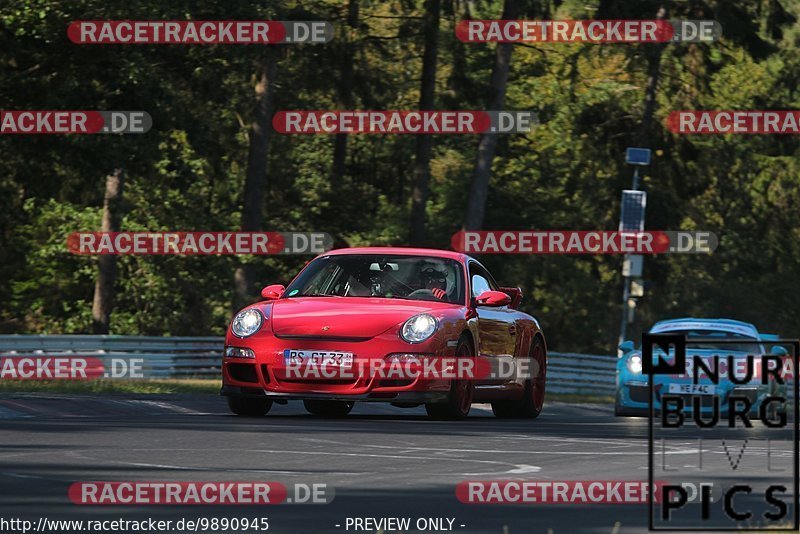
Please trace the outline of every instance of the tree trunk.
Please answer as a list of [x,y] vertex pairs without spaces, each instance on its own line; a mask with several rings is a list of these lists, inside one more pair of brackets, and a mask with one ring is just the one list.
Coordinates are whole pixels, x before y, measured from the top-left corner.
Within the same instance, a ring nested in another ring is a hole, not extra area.
[[[110,316],[113,308],[114,296],[114,286],[116,278],[116,265],[117,259],[115,255],[99,255],[98,266],[98,275],[94,290],[92,310],[92,333],[97,334],[109,334]],[[120,231],[121,208],[124,180],[124,173],[120,167],[107,176],[106,181],[101,228],[101,232],[116,232]]]
[[469,83],[466,45],[455,36],[455,28],[460,21],[472,19],[468,1],[460,2],[456,0],[452,6],[452,27],[450,31],[450,42],[445,46],[450,48],[452,56],[451,71],[447,81],[447,89],[446,96],[449,102],[443,102],[446,109],[464,109],[465,105],[469,110],[468,100],[465,96],[465,88]]
[[[355,46],[348,35],[344,44],[344,51],[342,55],[341,75],[338,87],[338,102],[342,109],[349,110],[354,106],[353,91],[354,50]],[[332,169],[332,184],[339,184],[344,179],[348,137],[346,133],[335,134]],[[355,31],[358,25],[359,5],[359,0],[350,0],[347,7],[348,11],[347,22],[348,27],[345,31]]]
[[[492,162],[495,155],[497,143],[497,134],[488,132],[481,134],[475,168],[473,174],[463,226],[464,230],[477,230],[483,226],[485,216]],[[488,109],[494,111],[504,110],[506,89],[509,73],[513,43],[498,43],[495,52],[495,58],[491,76],[492,99]],[[516,13],[514,0],[505,0],[502,17],[503,20],[514,20]]]
[[[426,207],[429,194],[430,166],[433,138],[429,135],[422,134],[416,136],[416,148],[413,172],[413,181],[411,215],[409,238],[410,243],[414,245],[421,245],[426,243]],[[433,110],[434,102],[438,46],[438,37],[441,7],[440,0],[425,0],[424,27],[424,47],[419,110]]]
[[[261,231],[264,217],[263,209],[267,178],[267,163],[271,134],[271,121],[273,113],[274,85],[277,69],[277,51],[270,50],[258,70],[255,88],[255,104],[254,119],[250,126],[248,159],[245,185],[243,193],[243,205],[241,231]],[[255,283],[252,265],[246,264],[238,266],[235,273],[235,308],[247,301],[252,294]]]
[[[645,97],[640,137],[641,141],[640,146],[646,147],[650,147],[650,128],[655,109],[657,87],[660,75],[660,62],[666,43],[656,43],[653,47],[648,49],[648,77],[645,92]],[[660,7],[656,16],[656,20],[662,20],[666,18],[667,14],[666,8]]]

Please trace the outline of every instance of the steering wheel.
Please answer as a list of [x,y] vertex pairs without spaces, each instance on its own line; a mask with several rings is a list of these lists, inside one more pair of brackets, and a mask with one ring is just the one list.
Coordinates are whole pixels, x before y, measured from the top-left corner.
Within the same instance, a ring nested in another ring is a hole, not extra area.
[[408,294],[407,298],[422,300],[427,300],[439,302],[443,300],[435,296],[432,290],[422,288],[424,289],[418,289]]

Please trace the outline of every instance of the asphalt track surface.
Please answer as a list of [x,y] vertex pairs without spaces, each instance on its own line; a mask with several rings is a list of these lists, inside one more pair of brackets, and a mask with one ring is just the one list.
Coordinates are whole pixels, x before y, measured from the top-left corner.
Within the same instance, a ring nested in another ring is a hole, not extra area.
[[[497,420],[485,405],[474,406],[469,419],[457,422],[429,421],[422,408],[402,409],[380,404],[358,404],[347,419],[327,420],[308,415],[300,402],[274,407],[267,417],[254,419],[229,415],[223,399],[213,396],[99,396],[0,394],[0,517],[35,519],[166,519],[208,517],[269,517],[269,532],[326,533],[355,532],[345,528],[347,518],[366,517],[454,518],[453,532],[475,533],[582,532],[640,532],[648,529],[647,505],[473,505],[460,503],[455,496],[455,484],[465,480],[514,479],[539,480],[647,480],[647,419],[614,418],[611,406],[550,403],[538,420]],[[335,488],[335,500],[328,505],[222,506],[78,506],[68,501],[67,488],[75,481],[113,481],[275,481],[283,483],[327,483]]]

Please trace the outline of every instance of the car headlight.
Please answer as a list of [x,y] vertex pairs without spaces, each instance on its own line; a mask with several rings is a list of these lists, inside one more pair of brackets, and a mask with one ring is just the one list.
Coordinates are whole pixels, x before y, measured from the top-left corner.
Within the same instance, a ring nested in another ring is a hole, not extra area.
[[263,316],[256,308],[252,308],[239,312],[234,318],[231,325],[231,330],[236,336],[244,338],[252,335],[258,331],[262,325],[263,321]]
[[640,374],[643,368],[641,355],[634,355],[629,358],[627,362],[627,366],[630,371],[635,374]]
[[419,343],[425,341],[433,335],[438,326],[437,320],[432,316],[428,314],[419,314],[408,319],[403,325],[400,330],[400,337],[405,341],[411,343]]

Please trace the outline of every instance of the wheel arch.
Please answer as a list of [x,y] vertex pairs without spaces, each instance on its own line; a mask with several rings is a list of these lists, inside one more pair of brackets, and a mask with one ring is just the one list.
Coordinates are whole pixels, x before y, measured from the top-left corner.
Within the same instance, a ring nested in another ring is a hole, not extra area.
[[471,344],[474,351],[478,351],[478,342],[476,333],[470,327],[465,327],[460,334],[458,339],[466,338]]
[[545,352],[545,356],[547,355],[548,351],[548,349],[545,337],[541,330],[537,330],[533,335],[531,338],[531,343],[530,347],[534,346],[533,345],[534,340],[538,338],[541,342]]

